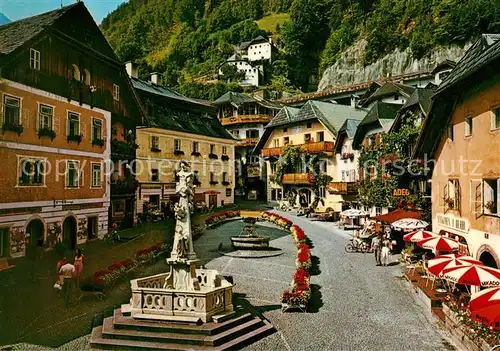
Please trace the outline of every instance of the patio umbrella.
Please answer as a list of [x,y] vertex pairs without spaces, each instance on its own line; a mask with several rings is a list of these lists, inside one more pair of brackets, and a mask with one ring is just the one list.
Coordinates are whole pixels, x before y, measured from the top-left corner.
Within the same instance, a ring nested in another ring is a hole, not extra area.
[[459,243],[452,239],[447,238],[440,236],[425,239],[418,242],[417,241],[417,245],[425,249],[435,250],[438,251],[451,252],[459,248]]
[[340,213],[340,215],[348,217],[355,217],[364,216],[368,215],[368,213],[364,211],[356,209],[349,209]]
[[427,263],[427,269],[432,275],[439,276],[443,270],[459,266],[469,266],[475,264],[482,265],[482,262],[475,259],[469,256],[463,256],[456,254],[437,256],[433,259],[429,260]]
[[471,311],[471,318],[477,322],[481,323],[487,326],[491,326],[496,331],[500,330],[500,304],[492,304],[478,310]]
[[417,230],[419,231],[412,232],[403,236],[403,240],[406,242],[417,242],[425,239],[435,237],[439,235],[434,233],[433,232],[421,230]]
[[458,266],[451,268],[443,270],[441,274],[443,278],[448,280],[457,284],[479,286],[500,286],[500,270],[493,268],[485,266],[473,265],[468,266]]
[[393,228],[400,229],[412,229],[416,230],[425,228],[430,224],[427,222],[419,219],[409,218],[405,218],[396,221],[391,224]]
[[485,308],[491,307],[493,305],[500,304],[500,287],[494,287],[492,288],[485,289],[471,295],[471,298],[469,304],[469,309],[472,311],[479,310]]

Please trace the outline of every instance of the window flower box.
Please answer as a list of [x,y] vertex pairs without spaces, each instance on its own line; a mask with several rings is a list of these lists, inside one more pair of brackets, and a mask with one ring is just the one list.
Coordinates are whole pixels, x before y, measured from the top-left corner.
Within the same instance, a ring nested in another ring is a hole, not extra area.
[[229,156],[227,155],[222,155],[221,158],[222,161],[228,161],[229,160]]
[[489,201],[485,203],[485,208],[488,212],[492,214],[497,212],[497,207],[495,202],[493,201]]
[[23,131],[24,130],[23,125],[19,124],[14,122],[15,123],[13,123],[8,122],[3,124],[2,128],[4,132],[7,131],[11,131],[16,132],[20,137],[20,135]]
[[83,136],[81,135],[68,135],[67,138],[67,142],[72,142],[70,141],[77,142],[79,144],[80,144],[83,138]]
[[193,156],[197,157],[201,156],[201,153],[196,151],[194,151],[190,154]]
[[211,153],[207,156],[211,159],[218,159],[218,156],[215,154]]
[[162,150],[157,147],[151,147],[151,152],[162,152],[160,151]]
[[455,200],[453,198],[449,197],[445,198],[444,197],[444,201],[446,205],[447,205],[449,209],[453,209],[455,205]]
[[45,127],[44,128],[40,128],[37,133],[39,138],[44,137],[49,137],[52,141],[56,136],[56,135],[55,131],[49,128]]
[[218,181],[210,181],[209,184],[212,185],[217,185],[218,183]]
[[222,183],[220,183],[224,186],[227,186],[231,183],[227,181],[222,181]]
[[105,142],[104,139],[93,139],[92,142],[92,146],[98,146],[103,147]]
[[175,155],[177,156],[184,155],[184,151],[180,150],[175,150],[174,152],[174,156]]
[[354,153],[343,153],[341,154],[341,158],[342,160],[346,160],[348,159],[353,160],[354,158]]

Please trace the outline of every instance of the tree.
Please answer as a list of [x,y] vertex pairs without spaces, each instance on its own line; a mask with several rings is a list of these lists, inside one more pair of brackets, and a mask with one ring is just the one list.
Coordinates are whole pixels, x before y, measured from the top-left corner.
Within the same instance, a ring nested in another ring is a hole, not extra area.
[[237,66],[232,64],[227,63],[222,65],[221,69],[223,78],[227,81],[230,82],[239,82],[245,79],[245,72],[243,71],[238,70]]

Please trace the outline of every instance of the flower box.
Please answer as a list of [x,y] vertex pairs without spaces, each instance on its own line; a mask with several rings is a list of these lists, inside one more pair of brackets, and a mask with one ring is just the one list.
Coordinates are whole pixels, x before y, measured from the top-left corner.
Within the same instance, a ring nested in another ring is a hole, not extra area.
[[230,185],[230,182],[226,181],[223,181],[222,184],[223,186],[227,186]]
[[214,185],[218,184],[218,181],[210,181],[209,183],[210,185]]
[[177,156],[184,155],[184,151],[180,150],[175,150],[174,152],[174,156],[175,155]]
[[218,156],[215,154],[211,153],[207,156],[211,159],[218,159]]
[[151,152],[161,152],[161,149],[160,149],[156,147],[152,147],[151,150]]
[[24,130],[23,125],[17,123],[13,123],[5,122],[2,127],[3,131],[3,132],[8,131],[13,131],[17,133],[19,137],[23,130]]
[[78,142],[76,143],[80,144],[83,138],[83,136],[81,135],[68,135],[67,138],[67,142]]
[[229,156],[227,155],[222,155],[221,158],[222,161],[228,161],[229,160]]
[[44,127],[44,128],[39,129],[37,134],[39,138],[44,137],[49,137],[52,141],[56,136],[56,135],[55,131],[49,128]]
[[100,146],[100,147],[104,146],[105,141],[103,140],[105,139],[93,139],[92,142],[92,146]]
[[195,151],[191,153],[191,155],[197,157],[201,156],[201,154],[202,153],[198,152]]

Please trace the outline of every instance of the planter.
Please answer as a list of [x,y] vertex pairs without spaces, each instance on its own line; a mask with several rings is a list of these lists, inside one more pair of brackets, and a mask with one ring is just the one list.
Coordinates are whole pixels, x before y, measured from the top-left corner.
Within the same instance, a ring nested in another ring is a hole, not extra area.
[[56,134],[54,130],[47,128],[42,128],[38,130],[38,134],[37,132],[39,138],[44,137],[49,137],[52,141],[56,136]]
[[24,130],[23,125],[21,125],[17,123],[4,123],[2,127],[4,133],[6,131],[11,131],[16,132],[20,137],[20,135],[23,131]]
[[218,183],[218,181],[210,181],[209,184],[212,185],[217,185]]
[[151,152],[161,152],[161,149],[157,148],[151,148],[151,150],[150,148]]
[[198,157],[202,155],[201,154],[200,152],[192,152],[191,155],[192,156]]
[[207,156],[211,159],[218,159],[218,156],[215,154],[211,153]]
[[228,161],[229,160],[229,156],[227,155],[222,155],[221,158],[222,161]]
[[175,150],[174,152],[174,156],[175,155],[177,156],[184,155],[184,151],[180,150]]
[[92,140],[92,145],[95,146],[100,146],[100,147],[104,146],[105,141],[103,140],[105,139],[96,139]]
[[67,142],[78,142],[76,143],[80,144],[82,140],[82,135],[68,135],[67,138]]

